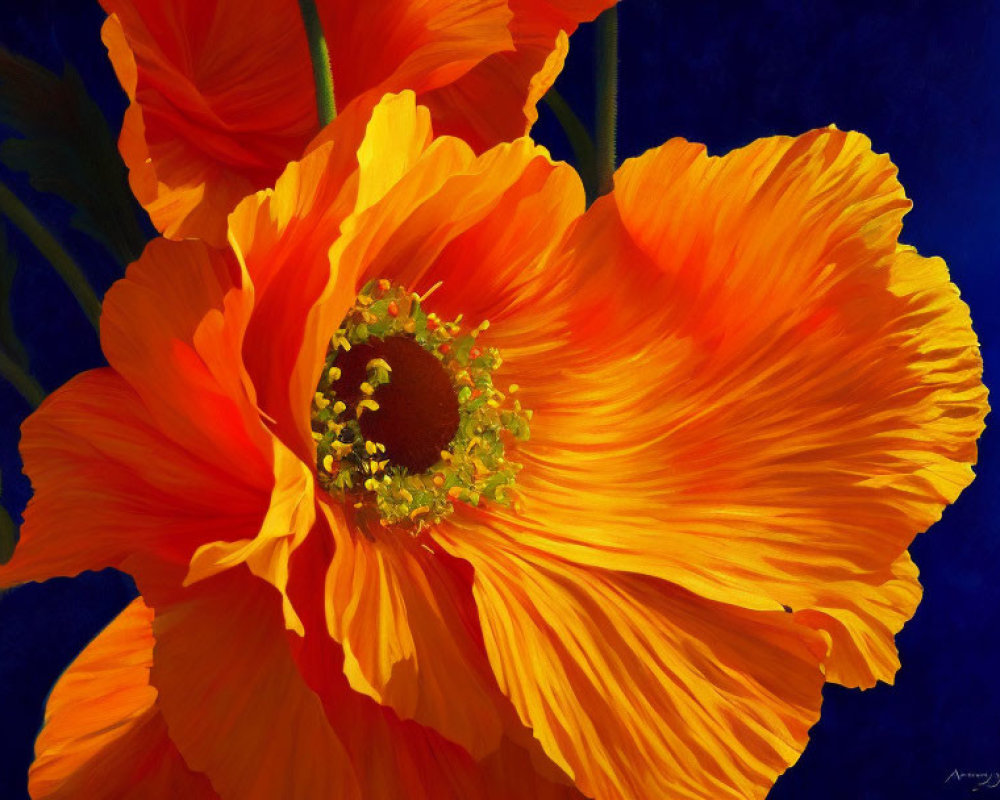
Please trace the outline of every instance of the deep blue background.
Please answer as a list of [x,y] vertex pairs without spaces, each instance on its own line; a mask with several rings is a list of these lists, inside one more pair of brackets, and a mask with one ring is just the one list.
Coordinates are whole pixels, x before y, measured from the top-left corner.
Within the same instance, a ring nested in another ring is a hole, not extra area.
[[[620,154],[627,158],[676,135],[705,143],[714,154],[773,133],[793,134],[830,123],[867,132],[877,150],[891,153],[915,207],[906,219],[903,239],[925,254],[943,255],[972,310],[991,384],[1000,338],[998,311],[1000,166],[1000,4],[988,2],[666,2],[626,0],[621,7]],[[925,601],[898,639],[903,665],[895,686],[863,692],[827,687],[823,715],[799,764],[779,781],[773,798],[867,799],[960,797],[972,794],[973,783],[945,782],[952,771],[1000,771],[1000,597],[998,528],[991,501],[1000,491],[1000,450],[995,431],[988,430],[982,441],[980,476],[936,527],[912,546],[925,588]],[[25,777],[47,690],[74,655],[128,600],[134,590],[126,577],[110,572],[18,588],[0,597],[0,798],[25,798]],[[78,0],[1,0],[0,43],[58,70],[65,59],[77,68],[116,132],[125,103],[98,38],[102,15],[96,3]],[[103,362],[95,338],[67,292],[25,242],[12,232],[11,239],[22,265],[15,288],[15,319],[45,389],[53,389],[79,371]],[[59,201],[31,192],[20,177],[0,169],[0,178],[14,186],[75,254],[101,289],[106,288],[118,269],[101,248],[68,227],[68,212]],[[16,455],[17,427],[29,409],[15,392],[0,383],[0,465],[3,471],[3,504],[16,515],[30,494]],[[591,102],[591,31],[583,30],[573,39],[573,54],[558,87],[586,116]],[[535,135],[559,156],[570,156],[560,132],[544,111]]]

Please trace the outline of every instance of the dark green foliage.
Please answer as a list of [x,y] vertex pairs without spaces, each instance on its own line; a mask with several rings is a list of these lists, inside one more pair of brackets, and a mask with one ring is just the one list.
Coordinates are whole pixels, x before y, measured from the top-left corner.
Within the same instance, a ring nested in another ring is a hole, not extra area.
[[0,162],[14,170],[27,173],[34,189],[60,196],[74,207],[73,225],[103,244],[121,264],[127,264],[139,256],[146,239],[136,217],[134,202],[127,183],[126,172],[107,124],[99,109],[87,93],[77,73],[67,65],[61,77],[32,61],[0,48],[0,125],[17,134],[0,144]]

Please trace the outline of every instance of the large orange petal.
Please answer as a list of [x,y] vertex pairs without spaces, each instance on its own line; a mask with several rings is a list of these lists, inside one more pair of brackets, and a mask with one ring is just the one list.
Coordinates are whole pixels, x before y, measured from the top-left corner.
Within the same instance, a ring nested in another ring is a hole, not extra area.
[[[292,563],[292,601],[306,610],[306,636],[292,639],[297,664],[307,682],[322,699],[330,722],[348,751],[367,800],[507,800],[583,800],[567,778],[544,755],[535,741],[518,720],[512,707],[495,688],[504,715],[505,732],[497,750],[478,761],[462,746],[444,737],[437,730],[400,717],[388,707],[351,688],[345,673],[345,657],[342,647],[327,634],[322,604],[308,601],[323,591],[332,542],[314,537]],[[452,704],[462,703],[466,698],[464,678],[457,674]]]
[[330,634],[343,646],[345,658],[344,671],[353,688],[394,709],[400,717],[431,726],[478,758],[497,750],[503,731],[501,708],[507,704],[497,688],[485,656],[472,597],[469,577],[462,563],[429,549],[426,542],[410,536],[388,535],[371,540],[349,526],[339,510],[324,505],[334,548],[323,594]]
[[[228,0],[185,0],[167,5],[151,0],[104,0],[103,5],[110,15],[102,34],[117,73],[132,102],[119,145],[130,171],[132,188],[160,231],[170,238],[199,237],[219,246],[225,242],[225,216],[248,194],[272,184],[289,161],[299,158],[319,128],[309,53],[299,9],[294,0],[270,0],[254,5],[253,24],[247,24],[245,4]],[[431,89],[458,78],[484,57],[511,46],[507,23],[510,15],[504,0],[438,0],[400,3],[393,0],[359,3],[330,0],[318,4],[331,53],[337,102],[342,110],[356,97],[369,108],[387,91]]]
[[457,81],[425,94],[420,98],[432,111],[437,132],[461,137],[478,151],[526,135],[537,118],[536,105],[558,76],[566,55],[566,37],[574,32],[580,23],[590,21],[602,11],[615,4],[616,0],[510,0],[509,4],[514,16],[510,28],[516,50],[492,54]]
[[768,138],[722,158],[708,158],[702,147],[675,140],[620,168],[614,194],[593,205],[552,270],[564,281],[545,306],[554,345],[545,351],[512,351],[505,365],[534,414],[531,443],[521,451],[523,514],[498,510],[488,524],[528,546],[585,564],[659,576],[711,599],[759,609],[790,607],[835,638],[828,675],[844,684],[865,686],[891,679],[897,663],[892,636],[916,605],[920,587],[902,555],[914,535],[928,527],[969,482],[986,407],[978,342],[943,262],[896,247],[902,216],[908,206],[888,157],[872,154],[867,138],[830,129],[790,138]]
[[190,800],[212,800],[217,797],[206,777],[189,769],[168,736],[156,705],[156,690],[148,683],[153,653],[152,612],[140,598],[135,600],[88,645],[60,678],[49,697],[46,708],[45,724],[36,741],[36,757],[29,771],[29,792],[34,800],[73,800],[84,797],[96,800],[172,800],[181,796]]
[[711,799],[765,797],[777,776],[796,760],[808,741],[808,730],[819,717],[826,640],[784,612],[750,612],[714,603],[657,580],[577,566],[524,553],[516,543],[482,530],[454,528],[446,523],[434,537],[453,554],[469,559],[475,571],[475,594],[486,644],[498,680],[550,757],[571,775],[582,792],[599,800],[643,800],[650,797]]
[[360,791],[347,753],[328,722],[321,702],[305,683],[290,653],[279,596],[266,584],[238,567],[202,581],[187,591],[178,592],[181,573],[172,573],[137,559],[126,566],[136,575],[138,587],[156,611],[153,628],[156,643],[151,680],[158,693],[157,702],[172,740],[191,768],[205,773],[222,799],[257,800],[305,797],[360,798]]
[[151,414],[135,391],[109,368],[83,373],[49,396],[22,426],[21,453],[34,490],[12,561],[0,568],[0,584],[6,585],[119,565],[131,552],[148,551],[175,563],[185,564],[199,544],[224,532],[237,536],[253,536],[266,509],[267,494],[190,453],[152,423]]

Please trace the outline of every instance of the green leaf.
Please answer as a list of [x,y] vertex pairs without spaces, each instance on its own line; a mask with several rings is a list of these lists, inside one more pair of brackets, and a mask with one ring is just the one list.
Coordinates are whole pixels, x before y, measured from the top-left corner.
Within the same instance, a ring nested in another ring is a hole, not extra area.
[[14,329],[11,311],[11,293],[13,280],[17,267],[17,262],[13,252],[7,247],[6,227],[0,223],[0,350],[6,352],[14,362],[24,370],[28,370],[29,366],[27,355]]
[[34,189],[60,196],[74,207],[73,225],[103,244],[121,264],[126,264],[136,259],[141,252],[146,240],[136,216],[134,201],[128,186],[125,168],[101,111],[89,96],[78,74],[68,64],[61,76],[30,60],[0,48],[0,124],[20,135],[0,143],[0,162],[14,170],[27,173]]

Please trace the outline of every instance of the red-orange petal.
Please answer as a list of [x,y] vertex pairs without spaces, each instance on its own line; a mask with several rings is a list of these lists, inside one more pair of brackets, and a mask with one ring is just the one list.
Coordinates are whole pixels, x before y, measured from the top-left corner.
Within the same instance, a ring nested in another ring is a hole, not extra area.
[[84,570],[118,566],[131,553],[145,550],[174,563],[186,564],[197,546],[208,538],[253,536],[266,509],[267,494],[196,456],[153,424],[149,410],[127,382],[108,368],[84,373],[50,395],[22,426],[21,453],[34,490],[13,558],[0,569],[0,585],[42,580],[61,575],[74,575]]
[[475,571],[475,594],[488,653],[500,684],[549,756],[569,774],[583,793],[601,800],[641,800],[664,797],[706,800],[764,798],[778,775],[795,762],[808,741],[808,730],[819,717],[826,640],[783,612],[751,612],[707,601],[666,583],[642,577],[577,566],[524,551],[514,542],[473,526],[457,528],[445,523],[434,538],[455,555],[469,560]]
[[111,366],[132,386],[147,408],[150,421],[199,458],[243,482],[267,487],[271,479],[271,439],[260,421],[253,389],[242,363],[242,344],[254,297],[235,258],[197,241],[174,242],[159,238],[149,243],[139,260],[130,266],[124,279],[114,284],[105,297],[101,321],[101,345]]
[[206,777],[189,769],[170,739],[156,705],[156,690],[148,683],[153,653],[152,612],[140,598],[135,600],[90,643],[67,669],[53,688],[46,706],[45,723],[35,744],[36,757],[29,771],[29,793],[34,800],[176,800],[215,800],[217,796]]
[[517,455],[526,465],[518,480],[525,510],[518,515],[499,509],[487,523],[528,547],[583,564],[659,576],[713,600],[762,610],[788,605],[834,637],[829,677],[855,687],[891,679],[897,663],[892,636],[916,605],[919,584],[901,557],[913,536],[933,523],[970,480],[986,406],[977,337],[943,263],[897,245],[901,217],[909,206],[888,157],[873,154],[865,137],[832,129],[760,141],[721,158],[708,158],[702,147],[675,139],[620,168],[614,193],[591,207],[553,268],[565,287],[546,305],[554,329],[563,331],[557,347],[506,359],[505,368],[534,414],[531,442]]
[[[110,55],[131,102],[119,146],[130,171],[132,188],[159,230],[171,238],[198,237],[220,247],[225,241],[225,219],[241,198],[273,183],[289,161],[299,158],[319,129],[310,59],[299,7],[291,0],[269,0],[255,4],[252,24],[247,24],[245,4],[229,0],[183,0],[166,6],[153,0],[104,0],[102,5],[110,15],[102,33]],[[363,3],[327,0],[318,4],[331,54],[336,96],[341,111],[357,98],[370,109],[385,92],[405,90],[427,91],[455,80],[487,55],[512,46],[507,27],[510,13],[504,0],[432,0],[426,3],[373,0]]]
[[499,52],[488,57],[457,81],[421,96],[420,100],[431,109],[438,133],[461,137],[480,152],[500,143],[526,135],[537,118],[536,104],[556,80],[566,55],[566,37],[574,32],[580,23],[592,20],[602,11],[614,5],[617,0],[509,0],[513,17],[511,29],[515,49],[511,52]]

